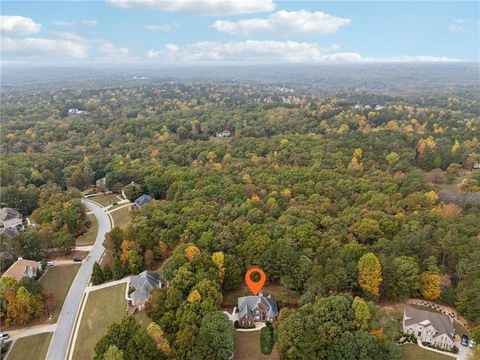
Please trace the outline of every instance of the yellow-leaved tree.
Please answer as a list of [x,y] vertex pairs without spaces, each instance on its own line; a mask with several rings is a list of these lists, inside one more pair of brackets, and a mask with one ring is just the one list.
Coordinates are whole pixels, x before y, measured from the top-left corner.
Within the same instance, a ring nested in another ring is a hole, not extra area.
[[163,354],[168,355],[170,354],[171,350],[170,344],[163,331],[161,327],[157,323],[153,322],[152,322],[148,325],[147,330],[147,332],[155,341],[157,345],[158,350],[163,353]]
[[184,254],[186,258],[190,261],[192,261],[194,257],[200,253],[200,250],[194,245],[189,245],[185,250]]
[[441,275],[435,272],[430,271],[426,271],[421,274],[421,294],[424,299],[433,301],[438,299],[441,294]]
[[223,282],[224,275],[225,273],[224,260],[224,256],[223,252],[219,251],[221,252],[214,252],[212,255],[212,260],[213,262],[217,268],[222,284]]
[[382,280],[381,273],[381,266],[376,256],[372,253],[367,253],[361,257],[358,263],[358,277],[359,283],[362,289],[368,294],[375,297],[379,297],[379,291]]

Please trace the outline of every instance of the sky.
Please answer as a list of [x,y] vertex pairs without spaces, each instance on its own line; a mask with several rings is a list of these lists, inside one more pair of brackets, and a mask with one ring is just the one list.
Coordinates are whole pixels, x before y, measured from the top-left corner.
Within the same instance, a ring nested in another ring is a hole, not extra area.
[[69,1],[2,1],[1,6],[1,62],[107,62],[193,63],[260,63],[427,62],[480,61],[480,3],[475,1],[343,1],[209,0],[141,0]]

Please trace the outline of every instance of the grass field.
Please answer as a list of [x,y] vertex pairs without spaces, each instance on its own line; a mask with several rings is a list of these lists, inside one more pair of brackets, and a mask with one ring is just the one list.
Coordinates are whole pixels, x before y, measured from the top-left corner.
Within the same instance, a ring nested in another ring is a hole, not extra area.
[[43,288],[43,293],[46,294],[52,293],[54,297],[53,309],[50,309],[53,317],[51,322],[56,322],[71,284],[81,264],[73,264],[71,265],[66,265],[50,267],[39,281]]
[[234,360],[276,360],[280,359],[279,355],[275,348],[270,355],[262,355],[260,351],[260,331],[245,332],[235,331],[235,353]]
[[129,225],[131,217],[131,213],[128,206],[122,208],[111,213],[112,219],[113,217],[114,226],[124,229]]
[[94,201],[102,205],[102,206],[106,206],[110,205],[114,202],[116,202],[120,201],[116,194],[110,194],[108,195],[102,195],[91,197],[90,200]]
[[125,290],[126,284],[120,284],[91,292],[90,291],[81,321],[73,355],[73,359],[78,360],[89,360],[94,358],[94,347],[97,342],[106,332],[109,325],[119,320],[126,315],[126,309]]
[[451,360],[455,358],[446,355],[423,349],[416,345],[412,344],[406,344],[401,346],[402,354],[402,360]]
[[18,339],[15,343],[13,347],[8,356],[8,360],[15,360],[38,359],[44,359],[46,356],[51,338],[53,333],[43,333],[36,335],[30,336]]
[[89,220],[91,221],[91,225],[85,233],[76,238],[75,242],[77,246],[79,246],[92,245],[95,241],[98,229],[98,224],[94,215],[88,215]]

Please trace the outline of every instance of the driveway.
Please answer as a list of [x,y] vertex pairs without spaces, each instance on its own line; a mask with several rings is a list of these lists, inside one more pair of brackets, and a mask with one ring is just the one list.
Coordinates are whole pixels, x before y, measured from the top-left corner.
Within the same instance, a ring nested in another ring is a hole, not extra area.
[[471,349],[467,347],[461,345],[460,342],[456,342],[455,346],[456,345],[459,349],[459,353],[457,355],[457,359],[460,360],[468,360],[471,352]]
[[82,299],[92,271],[94,262],[99,261],[104,251],[103,242],[105,233],[111,231],[111,224],[108,216],[102,207],[88,200],[83,201],[88,210],[94,214],[97,220],[98,226],[98,230],[96,239],[92,249],[87,257],[83,262],[73,281],[62,308],[57,324],[57,326],[51,341],[47,356],[47,360],[61,360],[66,359],[70,336],[73,330],[77,313],[78,313]]

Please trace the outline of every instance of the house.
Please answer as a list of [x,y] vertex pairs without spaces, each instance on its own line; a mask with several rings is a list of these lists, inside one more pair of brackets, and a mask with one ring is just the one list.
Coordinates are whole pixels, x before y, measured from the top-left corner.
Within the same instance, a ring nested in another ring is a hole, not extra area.
[[477,163],[474,163],[473,168],[474,169],[480,169],[480,163],[479,162],[475,162]]
[[254,322],[274,322],[278,315],[278,310],[276,301],[269,295],[265,298],[262,294],[257,296],[247,296],[238,298],[238,320],[241,327],[250,327],[254,326]]
[[376,105],[375,108],[376,111],[382,110],[383,108],[383,106],[381,105]]
[[142,310],[149,296],[151,289],[162,288],[162,283],[159,274],[155,272],[149,271],[144,271],[138,275],[130,277],[128,286],[128,290],[127,301],[129,309],[132,313],[137,310]]
[[404,307],[403,325],[403,333],[415,334],[420,341],[423,342],[446,349],[452,348],[455,344],[453,321],[448,315],[419,309],[410,307]]
[[0,231],[8,236],[15,236],[18,231],[23,230],[23,216],[16,210],[11,208],[5,207],[0,210]]
[[216,137],[231,137],[231,131],[227,130],[223,130],[225,131],[219,132],[216,133]]
[[144,194],[143,194],[135,200],[133,206],[132,204],[132,208],[140,209],[143,205],[147,204],[153,201],[153,199],[150,195]]
[[70,108],[72,109],[68,109],[68,115],[71,116],[77,115],[86,114],[86,111],[83,111],[76,108]]
[[41,263],[34,261],[24,259],[20,257],[17,261],[10,266],[2,275],[2,277],[10,277],[20,281],[23,277],[36,278],[38,274],[42,269]]

